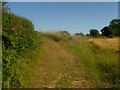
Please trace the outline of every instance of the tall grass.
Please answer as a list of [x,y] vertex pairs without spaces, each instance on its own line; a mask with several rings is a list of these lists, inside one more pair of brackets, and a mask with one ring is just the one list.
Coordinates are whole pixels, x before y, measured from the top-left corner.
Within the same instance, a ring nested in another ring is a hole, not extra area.
[[[23,87],[29,87],[29,85],[25,85],[29,81],[33,74],[33,72],[37,64],[35,63],[41,60],[41,62],[43,62],[47,63],[43,60],[48,60],[47,62],[49,63],[46,68],[47,69],[46,71],[42,71],[41,76],[43,76],[43,83],[40,83],[41,85],[49,83],[45,81],[49,80],[50,82],[54,77],[52,76],[56,76],[59,71],[66,67],[63,63],[59,63],[55,61],[57,61],[57,58],[54,58],[57,57],[59,57],[59,59],[65,62],[66,60],[67,59],[71,60],[70,59],[70,58],[63,59],[65,58],[60,58],[60,55],[63,57],[65,57],[64,53],[61,51],[64,50],[72,54],[68,54],[68,55],[72,55],[73,53],[74,58],[77,68],[83,68],[82,71],[83,69],[85,73],[84,75],[88,81],[91,81],[94,85],[94,87],[101,88],[113,88],[120,87],[119,83],[117,82],[120,82],[120,80],[118,76],[118,54],[119,52],[114,51],[116,50],[106,49],[101,47],[92,42],[89,42],[89,38],[84,36],[72,36],[65,34],[56,32],[52,33],[54,32],[50,33],[42,33],[43,36],[45,36],[45,38],[43,38],[45,47],[43,50],[47,50],[42,53],[39,49],[37,50],[28,52],[24,54],[24,59],[23,57],[22,62],[24,63],[18,64],[17,69],[19,66],[19,75],[24,77],[20,77],[20,80],[23,81],[22,84],[26,86]],[[58,83],[58,87],[60,85],[61,87],[66,85],[69,86],[66,82],[70,80],[69,79],[69,77],[64,77],[66,78],[62,78]],[[69,74],[72,73],[71,75],[80,75],[77,73],[83,72],[81,71],[76,72],[71,70],[69,70]],[[47,76],[46,76],[45,77],[43,73],[46,73],[46,75],[51,71],[55,73],[51,75],[46,79]],[[51,53],[47,54],[45,53],[49,52],[49,49],[53,50],[51,55]],[[52,43],[52,48],[49,48],[50,43]],[[60,38],[60,40],[58,40],[57,42],[55,38]],[[52,65],[53,69],[55,66],[55,72],[51,67]],[[53,57],[53,55],[57,55],[55,57]],[[55,60],[54,64],[52,61],[52,60],[54,61]],[[55,34],[55,37],[54,39],[53,37]],[[45,40],[46,36],[48,38]],[[62,36],[67,35],[64,37]],[[68,62],[65,63],[68,64]],[[41,67],[37,66],[39,67],[38,69]],[[59,67],[56,67],[57,65]],[[70,37],[69,39],[67,38]],[[48,39],[49,37],[50,39]],[[50,40],[51,38],[52,40]],[[52,41],[53,39],[54,41]],[[56,42],[54,42],[55,40]],[[43,48],[42,46],[41,48]],[[59,62],[61,62],[60,60]],[[70,68],[69,66],[68,68]],[[69,83],[71,82],[67,82]],[[73,39],[70,39],[71,38]],[[45,43],[46,42],[48,43]],[[60,49],[57,49],[58,48]],[[59,53],[60,52],[62,53]],[[50,54],[50,57],[49,55]],[[39,73],[38,74],[39,76]]]
[[115,51],[110,50],[108,49],[104,49],[100,47],[99,48],[96,44],[92,43],[89,42],[88,38],[84,37],[79,38],[75,39],[77,38],[74,39],[77,40],[72,42],[72,43],[74,42],[74,44],[69,43],[65,44],[64,44],[69,50],[73,52],[73,54],[75,54],[77,58],[77,65],[78,63],[79,67],[83,67],[86,72],[87,72],[88,78],[91,81],[95,84],[95,87],[119,87],[120,85],[118,83],[118,53]]

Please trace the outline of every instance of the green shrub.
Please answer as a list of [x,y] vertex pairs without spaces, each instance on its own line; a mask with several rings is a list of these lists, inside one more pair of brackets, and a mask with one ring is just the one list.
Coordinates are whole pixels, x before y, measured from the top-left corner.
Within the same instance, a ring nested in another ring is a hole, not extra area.
[[31,21],[23,17],[21,17],[10,12],[8,12],[3,10],[2,15],[2,25],[3,23],[2,30],[2,62],[3,67],[2,78],[3,82],[2,83],[3,88],[7,88],[22,87],[21,81],[19,79],[19,75],[17,69],[17,65],[18,63],[21,64],[20,59],[21,58],[23,53],[27,52],[28,50],[32,50],[37,48],[39,46],[40,42],[40,35],[39,33],[34,31],[34,27]]

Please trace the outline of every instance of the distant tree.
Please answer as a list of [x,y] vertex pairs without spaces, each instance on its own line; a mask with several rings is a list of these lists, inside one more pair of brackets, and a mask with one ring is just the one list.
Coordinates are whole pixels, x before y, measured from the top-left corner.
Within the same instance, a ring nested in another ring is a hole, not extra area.
[[111,33],[115,36],[120,36],[120,19],[113,19],[110,23],[109,27],[110,27],[113,33]]
[[90,36],[91,35],[87,33],[86,36]]
[[90,36],[97,37],[100,35],[98,30],[96,29],[90,29],[89,32],[90,32]]
[[82,33],[75,33],[75,35],[79,35],[83,36],[85,35],[81,32]]
[[118,25],[116,24],[120,23],[120,19],[114,19],[110,22],[110,26],[114,25]]
[[68,35],[69,35],[71,34],[67,31],[59,31],[60,33],[64,33]]
[[83,32],[82,34],[81,32],[80,35],[84,36]]
[[101,35],[104,36],[109,37],[111,34],[112,33],[108,26],[106,26],[100,31],[102,32]]
[[79,33],[75,33],[74,35],[79,35]]
[[112,19],[109,25],[110,26],[105,26],[101,31],[102,33],[101,34],[102,36],[111,37],[116,36],[120,36],[120,19],[113,19],[113,21]]

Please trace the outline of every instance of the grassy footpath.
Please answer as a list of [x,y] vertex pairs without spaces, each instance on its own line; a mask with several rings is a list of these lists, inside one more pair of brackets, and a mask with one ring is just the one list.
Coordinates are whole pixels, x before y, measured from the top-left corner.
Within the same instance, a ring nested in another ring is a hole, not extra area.
[[26,53],[24,59],[23,57],[23,62],[25,62],[20,69],[20,74],[24,77],[21,77],[21,81],[23,81],[23,85],[24,87],[39,88],[56,88],[54,87],[63,88],[81,88],[108,87],[119,87],[116,85],[117,81],[117,75],[118,63],[117,52],[110,50],[101,48],[92,43],[89,42],[89,38],[85,37],[74,37],[69,41],[55,41],[47,37],[43,37],[43,43],[42,48],[35,51],[31,51],[30,53]]
[[[37,88],[42,87],[46,88],[63,87],[70,88],[81,87],[85,88],[86,87],[91,87],[93,84],[89,81],[87,80],[85,72],[80,68],[76,65],[76,57],[70,53],[62,46],[59,43],[52,40],[48,38],[43,38],[44,42],[42,46],[41,50],[36,51],[26,54],[26,57],[22,60],[27,62],[24,65],[23,69],[21,69],[22,75],[21,79],[23,82],[24,87],[32,87]],[[23,71],[24,68],[24,73]]]

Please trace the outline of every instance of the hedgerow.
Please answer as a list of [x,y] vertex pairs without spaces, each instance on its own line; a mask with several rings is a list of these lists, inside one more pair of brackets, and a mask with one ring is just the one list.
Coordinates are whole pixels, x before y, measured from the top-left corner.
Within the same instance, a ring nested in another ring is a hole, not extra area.
[[34,50],[35,49],[39,46],[40,42],[40,35],[39,33],[34,31],[34,26],[31,21],[24,17],[21,17],[7,10],[4,10],[3,8],[2,15],[2,69],[3,67],[2,74],[2,84],[3,88],[17,88],[22,87],[22,84],[19,78],[20,78],[19,74],[18,74],[19,72],[16,67],[17,67],[18,64],[22,64],[22,62],[20,62],[20,60],[22,56],[22,54],[30,50]]

